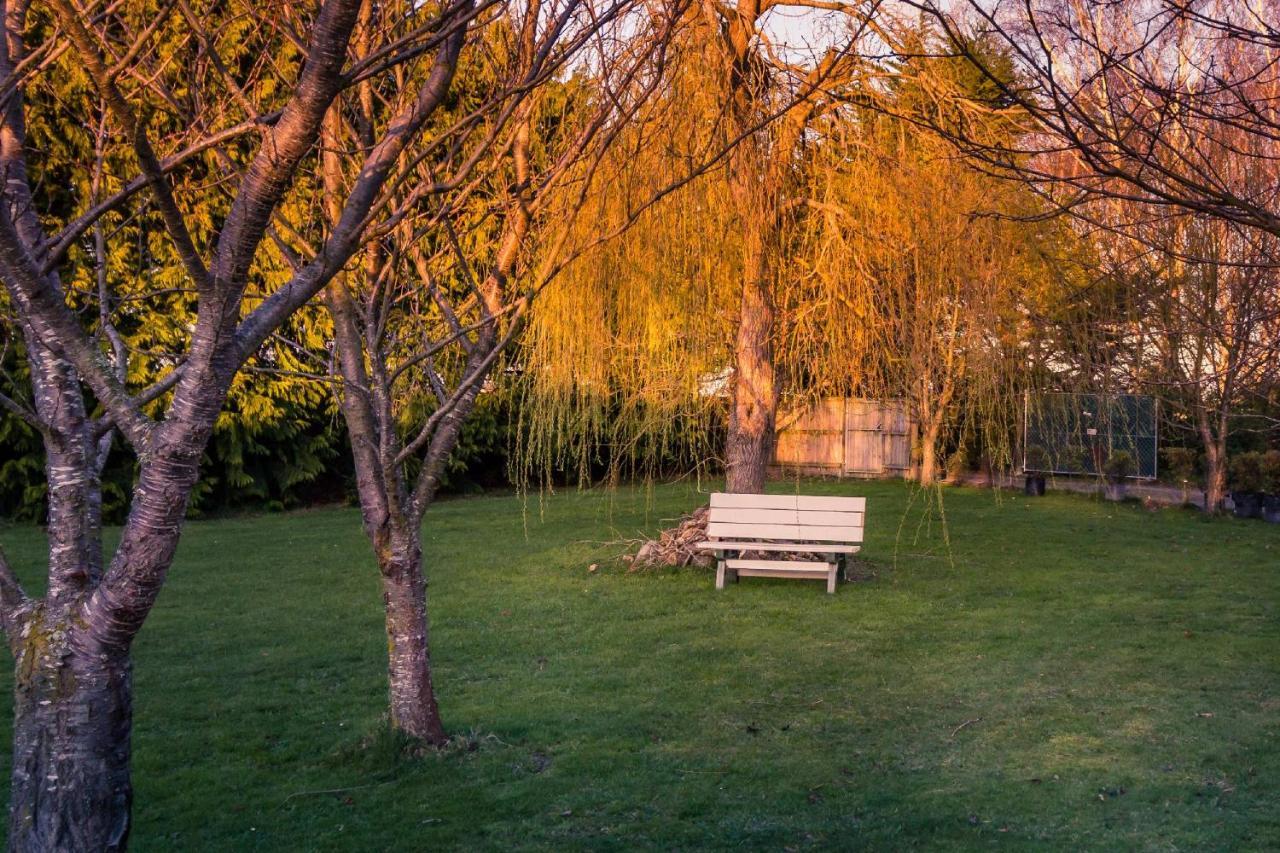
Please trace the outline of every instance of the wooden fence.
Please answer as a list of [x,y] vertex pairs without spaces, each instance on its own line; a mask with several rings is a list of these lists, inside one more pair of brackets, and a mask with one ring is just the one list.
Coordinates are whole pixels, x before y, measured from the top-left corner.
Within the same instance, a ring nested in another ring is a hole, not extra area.
[[912,448],[917,428],[902,403],[826,397],[781,417],[775,448],[774,461],[778,466],[812,472],[836,474],[840,476],[883,476],[891,474],[906,475],[912,466]]

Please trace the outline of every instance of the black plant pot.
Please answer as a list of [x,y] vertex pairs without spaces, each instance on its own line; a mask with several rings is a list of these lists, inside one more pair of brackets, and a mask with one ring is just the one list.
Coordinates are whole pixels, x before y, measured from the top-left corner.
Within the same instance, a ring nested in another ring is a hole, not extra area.
[[1262,518],[1266,521],[1273,524],[1280,524],[1280,494],[1268,494],[1263,496],[1261,508],[1262,514]]
[[1123,501],[1126,496],[1126,484],[1122,482],[1108,482],[1104,482],[1104,495],[1107,500],[1112,501]]
[[1262,511],[1262,494],[1257,492],[1245,492],[1233,491],[1231,495],[1234,506],[1233,513],[1235,517],[1245,519],[1259,517]]
[[1029,474],[1025,476],[1024,494],[1028,496],[1044,496],[1046,489],[1046,481],[1044,475],[1033,475]]

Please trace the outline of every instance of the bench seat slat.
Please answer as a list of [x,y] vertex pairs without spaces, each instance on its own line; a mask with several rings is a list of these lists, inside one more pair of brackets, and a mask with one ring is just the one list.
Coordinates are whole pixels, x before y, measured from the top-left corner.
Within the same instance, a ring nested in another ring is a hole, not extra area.
[[711,509],[709,521],[714,522],[743,523],[771,523],[845,527],[843,526],[861,527],[863,523],[863,512],[842,512],[821,510],[769,509],[733,508],[718,507]]
[[808,543],[762,542],[745,540],[709,540],[696,543],[695,547],[702,550],[731,550],[740,551],[747,550],[781,552],[807,551],[817,553],[852,554],[860,552],[860,546],[842,543]]
[[842,512],[864,512],[866,499],[861,497],[806,496],[802,495],[769,495],[714,493],[710,497],[710,506],[714,509],[719,507],[734,508],[819,510]]
[[754,538],[803,541],[857,542],[862,540],[862,525],[845,527],[786,524],[744,524],[712,521],[708,525],[708,536],[714,538]]

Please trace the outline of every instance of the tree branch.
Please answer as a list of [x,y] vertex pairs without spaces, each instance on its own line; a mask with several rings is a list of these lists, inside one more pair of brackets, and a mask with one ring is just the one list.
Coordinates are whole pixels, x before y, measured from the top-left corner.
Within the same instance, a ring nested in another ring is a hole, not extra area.
[[114,81],[114,76],[105,63],[94,37],[83,24],[83,15],[71,0],[52,0],[51,4],[69,38],[76,47],[91,79],[114,116],[130,139],[144,175],[154,194],[167,230],[188,275],[199,290],[204,291],[212,285],[209,274],[198,254],[184,218],[175,201],[165,172],[142,125]]

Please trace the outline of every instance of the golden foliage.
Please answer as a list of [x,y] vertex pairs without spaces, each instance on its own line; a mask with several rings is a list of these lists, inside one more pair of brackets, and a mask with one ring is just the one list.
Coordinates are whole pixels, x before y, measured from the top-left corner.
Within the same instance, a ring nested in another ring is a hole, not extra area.
[[[920,129],[939,120],[943,91],[970,83],[954,63],[877,70],[852,86],[856,96],[830,109],[812,111],[796,154],[794,186],[786,187],[783,234],[769,261],[778,316],[774,345],[784,408],[831,393],[904,400],[924,429],[928,458],[949,429],[980,433],[988,453],[1009,459],[1030,318],[1058,281],[1050,253],[1069,236],[1059,226],[1040,223],[1034,197],[1023,188],[977,171],[939,135]],[[548,291],[536,308],[523,353],[526,404],[523,461],[588,473],[592,463],[633,470],[676,460],[697,464],[711,459],[724,412],[718,391],[732,368],[731,350],[741,290],[740,255],[752,212],[736,209],[725,173],[712,169],[649,210],[624,235],[586,254]],[[681,177],[714,140],[723,115],[696,49],[689,48],[685,72],[649,124],[634,128],[635,141],[619,147],[603,191],[591,199],[590,227],[604,231],[633,214],[628,202]],[[993,113],[987,118],[963,115],[968,125],[987,120],[989,134],[1013,132],[1008,117]]]

